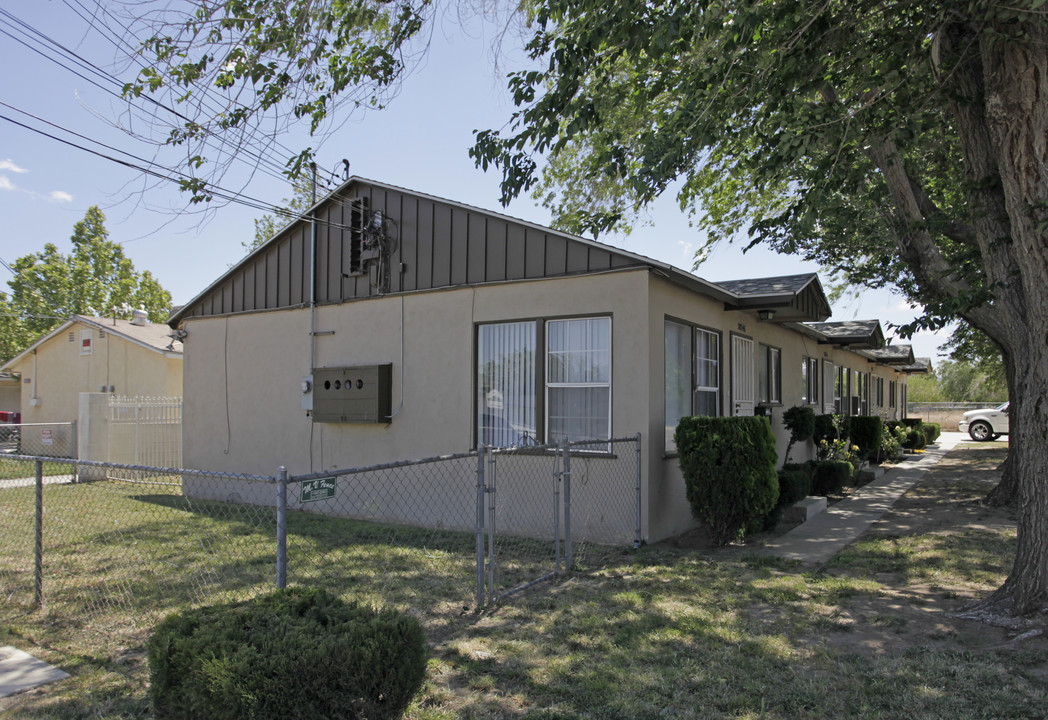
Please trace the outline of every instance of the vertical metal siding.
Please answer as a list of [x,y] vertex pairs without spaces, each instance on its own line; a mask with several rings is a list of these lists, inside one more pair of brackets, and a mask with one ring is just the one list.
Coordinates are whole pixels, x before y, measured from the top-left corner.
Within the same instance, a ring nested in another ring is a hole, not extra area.
[[471,213],[467,215],[466,268],[466,282],[471,283],[480,283],[485,281],[487,264],[486,252],[487,226],[485,218],[475,213]]
[[546,237],[544,233],[531,228],[525,228],[525,278],[539,278],[544,276],[546,269]]
[[419,199],[409,196],[402,196],[398,232],[400,261],[404,263],[403,272],[399,272],[400,282],[399,288],[406,291],[416,290],[418,286],[419,256],[419,238],[421,231],[419,224]]
[[417,266],[416,281],[416,289],[424,289],[433,287],[433,255],[435,247],[434,241],[436,222],[435,216],[436,208],[433,204],[425,201],[419,201],[417,245],[415,262]]
[[487,222],[487,235],[485,245],[486,259],[485,278],[488,282],[505,280],[507,276],[507,264],[506,266],[508,226],[505,222],[492,219]]
[[440,287],[452,284],[451,267],[453,249],[452,244],[452,211],[450,207],[437,204],[434,207],[434,216],[432,242],[433,246],[432,259],[432,272],[430,281],[427,287]]
[[506,280],[523,279],[526,275],[526,262],[525,229],[518,225],[507,223],[506,232]]
[[452,208],[451,245],[451,268],[450,285],[461,285],[468,282],[468,226],[469,218],[468,214],[463,208]]
[[563,275],[567,270],[567,244],[565,239],[557,236],[546,235],[546,250],[545,275]]
[[[537,228],[480,211],[398,191],[358,184],[318,208],[316,295],[318,302],[328,303],[368,297],[375,293],[369,273],[352,271],[353,241],[350,228],[354,221],[351,200],[365,197],[371,210],[384,212],[394,229],[396,241],[390,259],[390,292],[421,290],[474,283],[541,278],[635,266],[638,261]],[[303,305],[310,301],[311,226],[308,217],[287,230],[278,240],[236,269],[185,313],[189,316],[211,315]],[[803,299],[805,305],[815,305],[815,300],[808,292]]]
[[588,247],[578,243],[568,243],[566,257],[566,272],[571,273],[579,273],[584,272],[590,269]]

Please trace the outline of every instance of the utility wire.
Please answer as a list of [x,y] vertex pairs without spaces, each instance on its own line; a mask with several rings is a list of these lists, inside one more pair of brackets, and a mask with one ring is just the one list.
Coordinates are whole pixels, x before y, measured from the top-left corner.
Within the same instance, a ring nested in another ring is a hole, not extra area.
[[[174,170],[157,164],[91,139],[55,124],[19,110],[5,103],[0,102],[3,106],[8,107],[61,130],[137,160],[162,169],[177,176],[173,177],[150,167],[139,165],[89,148],[18,121],[0,113],[0,119],[48,138],[161,180],[181,184],[186,181],[195,179]],[[224,189],[218,186],[209,185],[208,190],[213,196],[259,210],[293,219],[298,218],[299,214],[238,192]],[[316,217],[315,220],[318,224],[342,230],[354,230],[353,227]]]

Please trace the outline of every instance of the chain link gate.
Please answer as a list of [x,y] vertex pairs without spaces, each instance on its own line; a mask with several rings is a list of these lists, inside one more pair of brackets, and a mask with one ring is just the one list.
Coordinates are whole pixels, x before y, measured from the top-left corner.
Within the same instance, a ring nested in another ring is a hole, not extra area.
[[[477,459],[477,605],[500,600],[576,568],[576,544],[582,540],[589,555],[596,555],[595,547],[616,548],[639,547],[641,539],[641,455],[639,434],[631,438],[512,448],[482,448]],[[573,464],[583,469],[582,501],[577,507],[573,503]],[[582,528],[573,528],[573,516],[582,511]]]

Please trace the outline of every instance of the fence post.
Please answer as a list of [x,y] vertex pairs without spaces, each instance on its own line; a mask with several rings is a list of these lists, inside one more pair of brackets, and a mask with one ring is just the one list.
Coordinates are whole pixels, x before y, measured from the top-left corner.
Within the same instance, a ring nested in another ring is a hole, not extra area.
[[553,519],[554,523],[553,534],[555,550],[555,574],[560,575],[562,568],[561,543],[560,521],[561,509],[561,502],[560,491],[564,474],[562,469],[558,469],[559,465],[555,460],[554,468],[552,477],[553,481]]
[[564,520],[565,548],[565,560],[566,570],[570,571],[574,568],[571,523],[571,479],[570,446],[569,442],[566,438],[563,442],[563,465],[562,469],[564,489],[563,494]]
[[287,574],[287,551],[286,546],[287,524],[287,493],[288,473],[285,466],[278,467],[277,482],[278,487],[277,500],[277,587],[281,589],[286,588]]
[[636,458],[636,477],[635,482],[636,500],[636,520],[634,549],[639,549],[641,543],[642,533],[642,453],[641,434],[638,432],[635,438]]
[[34,606],[38,609],[43,609],[43,479],[43,461],[38,459],[35,463],[35,520],[34,565]]
[[77,430],[78,428],[77,421],[73,420],[71,424],[71,437],[72,457],[73,461],[72,466],[72,482],[76,484],[79,480],[78,472],[79,468],[77,461],[79,457],[78,437]]
[[484,466],[485,454],[483,445],[478,445],[477,459],[476,534],[476,602],[478,607],[483,606],[485,599],[485,584],[484,571],[485,567],[484,544],[485,526],[484,515],[485,511],[484,500],[485,481],[484,476]]
[[487,460],[488,471],[486,475],[487,485],[486,491],[489,496],[488,541],[488,559],[487,563],[488,575],[488,592],[494,595],[495,591],[496,554],[495,549],[496,517],[496,475],[495,460],[492,450],[489,446],[485,452]]

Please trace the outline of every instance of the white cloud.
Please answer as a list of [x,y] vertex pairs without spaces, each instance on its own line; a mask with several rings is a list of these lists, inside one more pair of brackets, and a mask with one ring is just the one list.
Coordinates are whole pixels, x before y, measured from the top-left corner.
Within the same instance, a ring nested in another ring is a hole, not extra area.
[[9,171],[21,174],[26,173],[29,171],[17,165],[9,158],[4,160],[0,160],[0,170]]
[[60,202],[62,203],[71,202],[73,199],[72,195],[63,191],[52,191],[49,196],[49,199],[53,202]]
[[0,190],[4,190],[13,191],[17,189],[15,185],[5,176],[0,176]]

